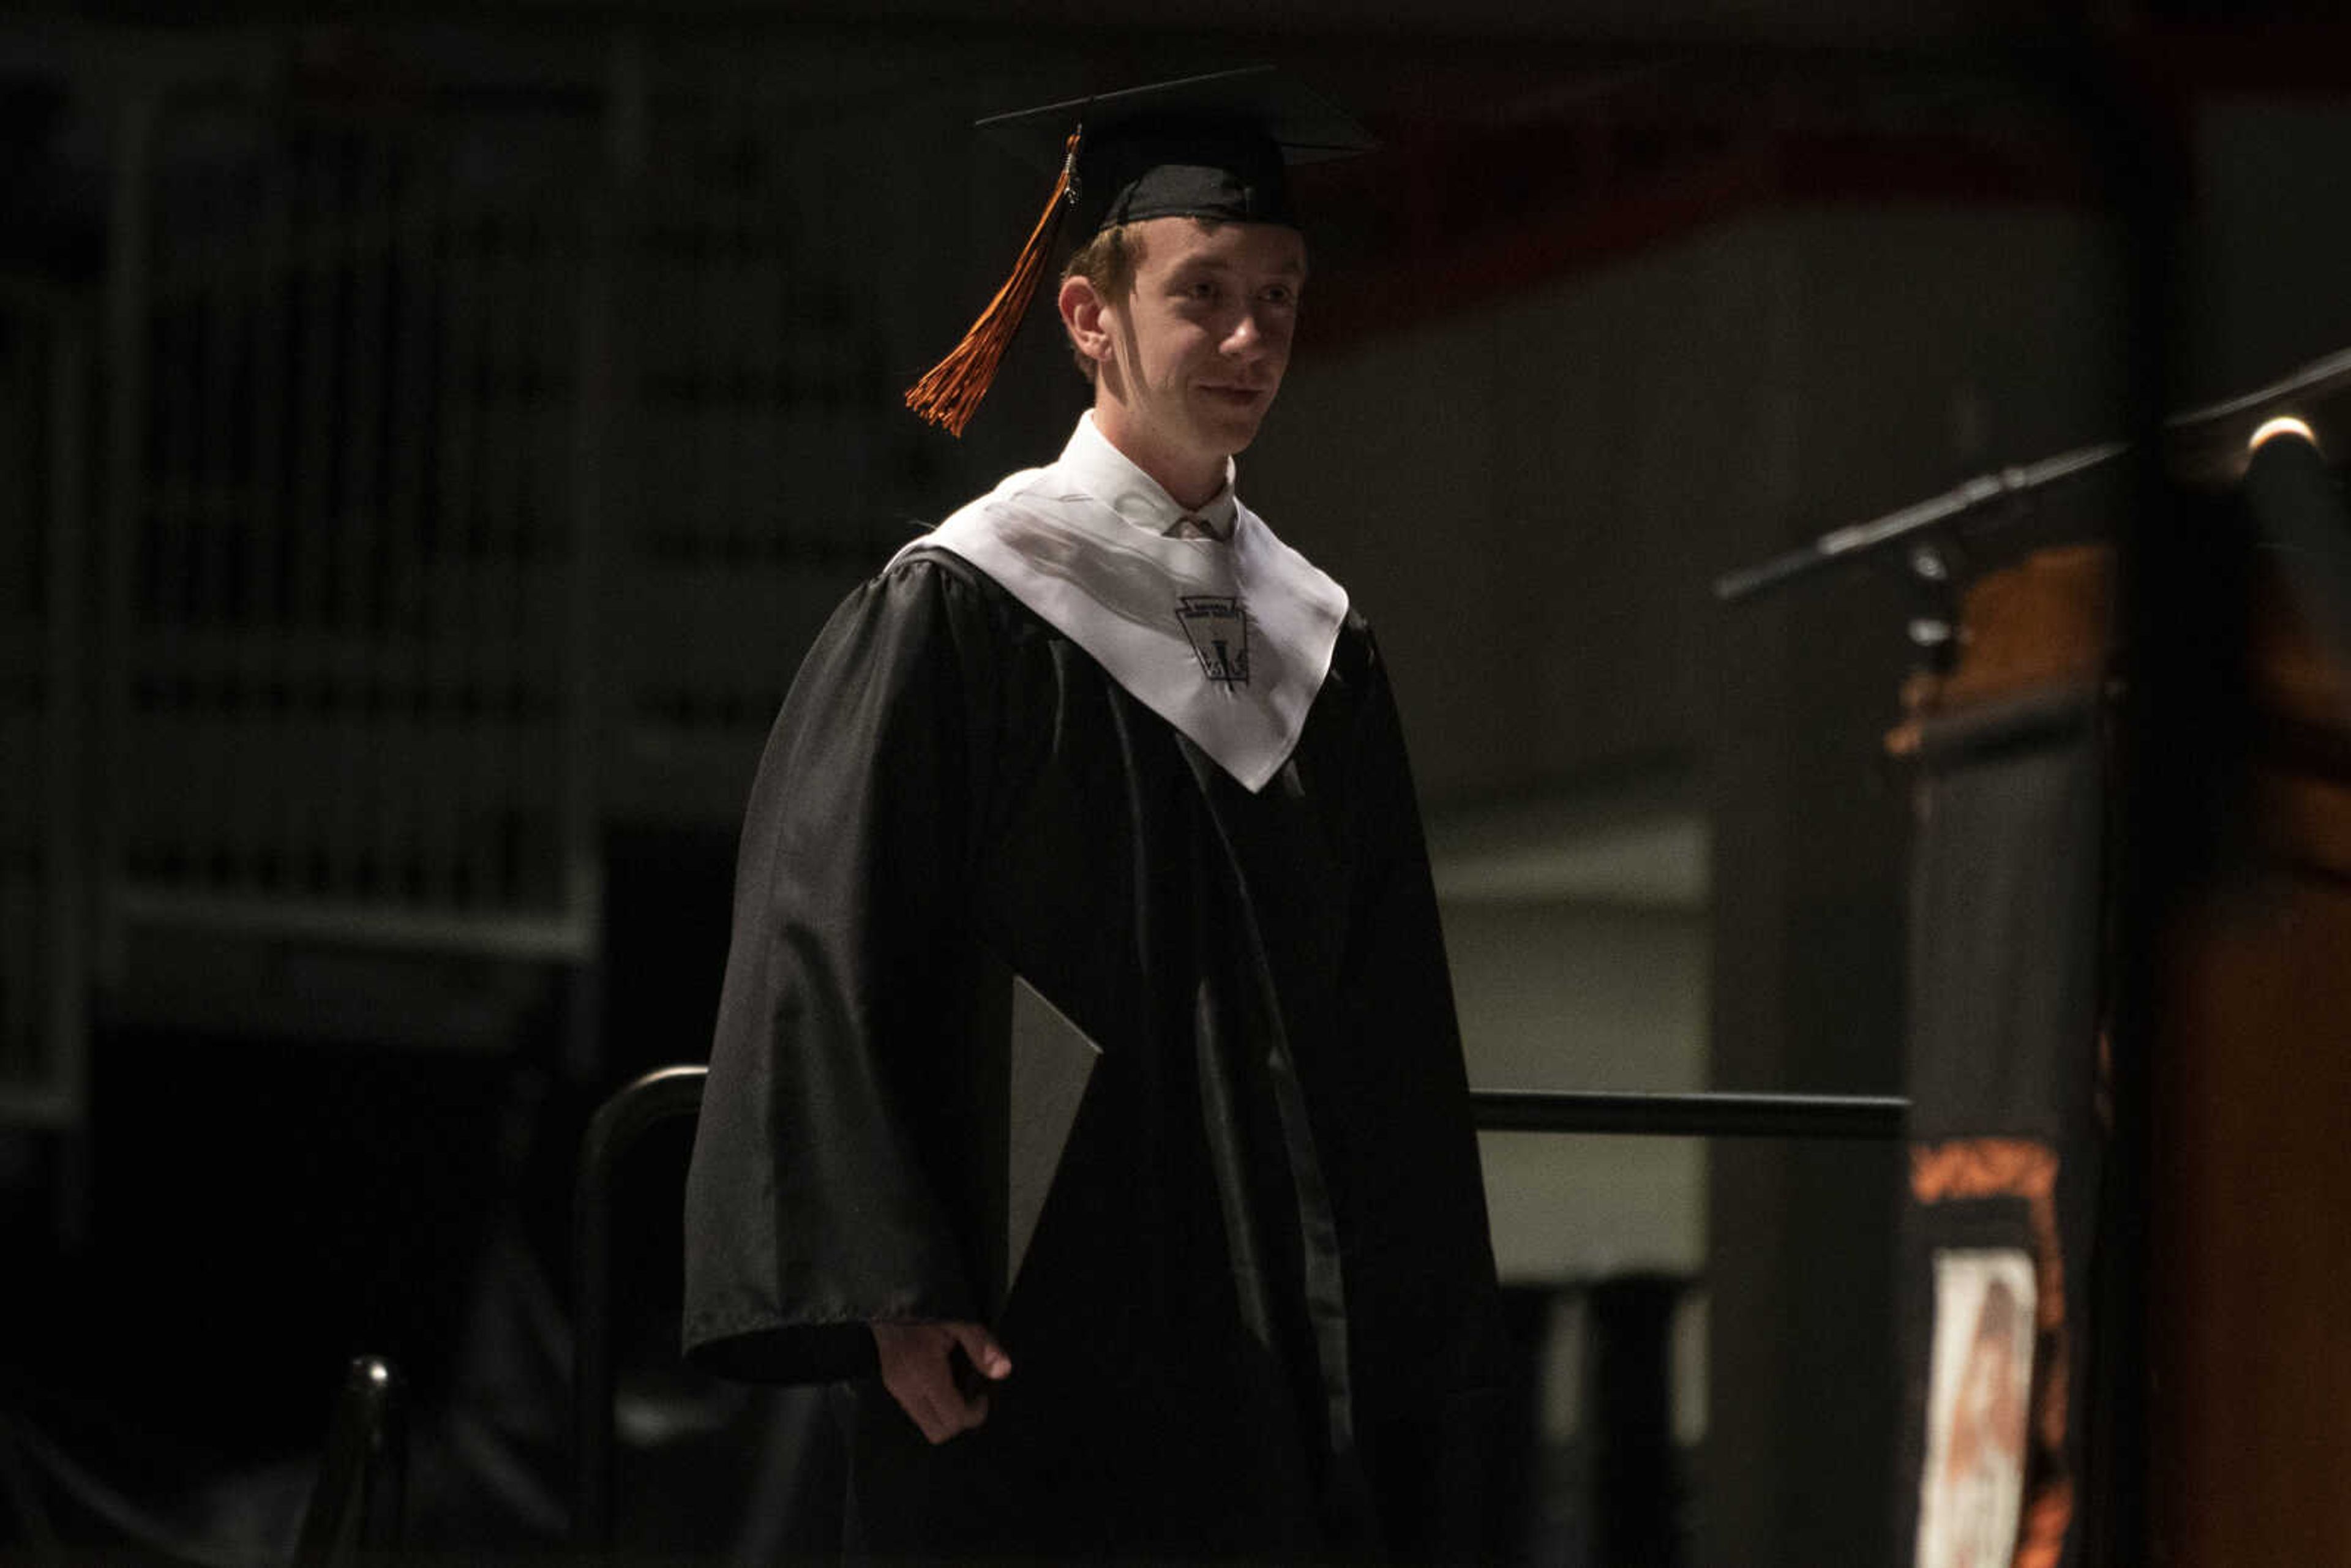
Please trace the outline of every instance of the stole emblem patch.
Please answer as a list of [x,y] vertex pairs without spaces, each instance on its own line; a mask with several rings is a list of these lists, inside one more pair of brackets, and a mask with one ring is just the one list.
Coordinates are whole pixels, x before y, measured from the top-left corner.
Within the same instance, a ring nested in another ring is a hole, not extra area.
[[1202,595],[1180,597],[1176,612],[1200,662],[1206,679],[1228,689],[1249,683],[1249,665],[1246,608],[1238,597]]

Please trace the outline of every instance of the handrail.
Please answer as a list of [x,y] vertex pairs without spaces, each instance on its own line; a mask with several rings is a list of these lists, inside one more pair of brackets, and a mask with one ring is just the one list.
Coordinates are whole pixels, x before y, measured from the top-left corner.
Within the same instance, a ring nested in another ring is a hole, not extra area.
[[648,1071],[610,1096],[595,1113],[583,1139],[574,1190],[574,1545],[600,1553],[609,1549],[612,1534],[614,1364],[609,1312],[611,1264],[610,1193],[611,1167],[648,1129],[671,1118],[698,1112],[706,1067],[683,1064]]
[[1898,1139],[1901,1135],[1909,1103],[1902,1097],[1711,1092],[1678,1092],[1471,1091],[1473,1121],[1479,1130],[1631,1135]]
[[[649,1071],[616,1092],[596,1112],[584,1136],[574,1192],[574,1544],[591,1554],[608,1552],[612,1536],[614,1366],[610,1326],[611,1245],[609,1201],[611,1168],[648,1129],[672,1118],[698,1112],[707,1068],[684,1064]],[[1644,1135],[1893,1139],[1900,1137],[1909,1103],[1897,1097],[1755,1093],[1472,1091],[1469,1097],[1475,1124],[1486,1131]]]
[[406,1477],[407,1441],[402,1382],[393,1365],[379,1356],[360,1356],[350,1362],[335,1410],[319,1474],[303,1519],[292,1561],[295,1568],[321,1568],[397,1552],[401,1544]]

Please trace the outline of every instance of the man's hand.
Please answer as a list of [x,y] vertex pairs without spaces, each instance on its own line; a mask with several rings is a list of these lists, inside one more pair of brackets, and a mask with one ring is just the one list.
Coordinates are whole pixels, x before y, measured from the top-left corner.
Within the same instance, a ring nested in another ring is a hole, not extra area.
[[990,1382],[1000,1381],[1012,1371],[1009,1359],[983,1326],[969,1322],[876,1323],[869,1324],[874,1336],[883,1385],[932,1445],[941,1444],[985,1421],[988,1409],[985,1385],[968,1393],[959,1384],[953,1353],[960,1349],[971,1366]]

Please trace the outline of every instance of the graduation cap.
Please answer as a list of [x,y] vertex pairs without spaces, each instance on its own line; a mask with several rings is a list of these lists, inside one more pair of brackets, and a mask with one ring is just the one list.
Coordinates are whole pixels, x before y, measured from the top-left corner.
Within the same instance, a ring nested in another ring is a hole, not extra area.
[[1058,171],[1051,193],[1009,277],[956,347],[904,394],[910,410],[959,436],[983,398],[1047,268],[1057,234],[1072,208],[1080,213],[1087,236],[1115,225],[1172,215],[1296,226],[1288,194],[1287,166],[1368,152],[1377,144],[1351,117],[1270,67],[1253,67],[1080,99],[985,119],[977,127],[1042,169]]

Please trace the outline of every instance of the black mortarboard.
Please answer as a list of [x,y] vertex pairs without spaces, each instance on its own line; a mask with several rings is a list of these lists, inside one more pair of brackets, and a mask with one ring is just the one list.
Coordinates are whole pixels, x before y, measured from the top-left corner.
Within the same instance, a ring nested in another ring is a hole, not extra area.
[[1087,235],[1116,224],[1172,215],[1293,225],[1285,166],[1366,152],[1377,143],[1346,114],[1270,67],[1255,67],[1080,99],[982,120],[977,126],[1030,162],[1059,172],[1053,191],[1008,281],[952,352],[906,392],[906,402],[918,415],[959,435],[986,392],[1043,275],[1065,213],[1075,207]]

